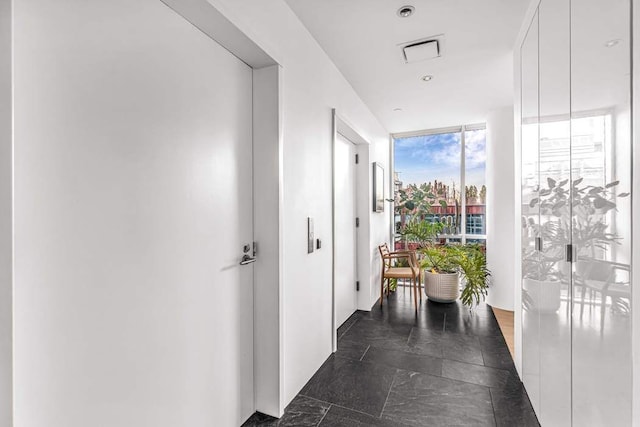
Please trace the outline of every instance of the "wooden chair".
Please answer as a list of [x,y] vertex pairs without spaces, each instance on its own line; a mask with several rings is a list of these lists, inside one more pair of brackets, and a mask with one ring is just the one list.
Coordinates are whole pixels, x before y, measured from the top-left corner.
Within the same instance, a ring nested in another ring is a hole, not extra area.
[[[387,297],[389,294],[389,279],[409,279],[413,290],[415,310],[417,311],[418,307],[418,293],[421,302],[422,300],[421,269],[419,266],[415,252],[411,251],[404,251],[390,252],[386,243],[378,247],[382,258],[381,289],[380,305],[383,305],[385,282],[386,281]],[[401,267],[395,266],[393,262],[401,259],[407,259],[408,267]]]
[[586,292],[589,291],[590,305],[594,303],[593,294],[600,293],[601,298],[600,305],[600,331],[603,332],[606,313],[606,306],[607,298],[610,298],[613,304],[614,299],[627,300],[630,304],[631,298],[630,273],[630,266],[625,264],[593,259],[586,260],[577,260],[575,267],[575,279],[574,284],[575,288],[581,287],[581,301],[580,317],[582,320],[584,309]]

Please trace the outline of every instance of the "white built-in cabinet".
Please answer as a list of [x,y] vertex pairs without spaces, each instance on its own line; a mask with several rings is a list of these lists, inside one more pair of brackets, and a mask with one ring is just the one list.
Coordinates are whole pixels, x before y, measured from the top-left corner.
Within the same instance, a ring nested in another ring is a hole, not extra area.
[[632,168],[631,123],[631,0],[541,0],[520,48],[521,149],[522,335],[522,379],[542,426],[631,426],[632,387],[631,282],[631,172]]

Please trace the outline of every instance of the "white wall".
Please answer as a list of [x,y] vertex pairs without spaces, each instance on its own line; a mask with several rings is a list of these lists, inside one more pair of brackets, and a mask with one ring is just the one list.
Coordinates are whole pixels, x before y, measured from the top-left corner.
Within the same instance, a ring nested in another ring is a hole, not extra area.
[[[331,241],[332,227],[331,214],[332,192],[332,107],[336,109],[371,145],[369,162],[379,161],[388,166],[388,134],[359,98],[352,88],[283,0],[265,2],[261,0],[208,0],[277,61],[282,67],[284,194],[283,217],[283,264],[284,404],[288,403],[311,377],[332,351],[332,260]],[[308,255],[306,249],[306,217],[314,217],[316,237],[323,240],[323,248]],[[388,240],[388,213],[373,216],[371,226],[372,242],[378,239]],[[376,278],[372,277],[371,282],[376,283]]]
[[[231,235],[251,238],[250,193],[237,191],[236,180],[250,181],[252,70],[158,0],[70,1],[55,3],[38,0],[14,1],[15,67],[15,421],[20,427],[127,426],[239,426],[253,412],[252,367],[252,300],[250,268],[237,266],[242,247],[226,247]],[[239,312],[236,290],[238,282],[246,285]],[[244,215],[238,215],[238,205],[244,206]]]
[[371,266],[372,260],[370,248],[372,236],[371,235],[372,203],[371,174],[371,163],[369,159],[370,144],[362,144],[357,147],[359,156],[359,164],[357,168],[357,202],[358,216],[360,219],[360,226],[358,230],[358,258],[357,262],[358,278],[363,285],[357,295],[357,308],[360,310],[370,310],[372,306],[371,290],[376,286],[367,286],[367,279],[374,277],[371,273]]
[[486,174],[488,192],[487,197],[487,265],[492,274],[492,284],[489,290],[487,301],[491,306],[506,310],[514,310],[514,290],[518,283],[513,281],[514,271],[514,265],[516,254],[513,249],[515,242],[513,231],[514,227],[513,206],[515,206],[514,193],[514,138],[513,107],[507,107],[490,112],[487,118],[487,150]]
[[12,139],[11,74],[11,0],[0,0],[0,426],[7,427],[11,425],[12,419]]
[[384,213],[378,213],[372,212],[373,200],[373,175],[372,162],[378,162],[383,166],[385,175],[384,180],[385,189],[384,194],[385,199],[393,199],[392,190],[390,186],[391,179],[390,142],[388,134],[385,140],[371,146],[369,154],[370,160],[368,167],[369,179],[370,184],[368,189],[370,220],[370,244],[369,248],[370,266],[370,276],[371,278],[369,300],[369,307],[377,301],[380,296],[380,278],[382,266],[378,246],[386,242],[391,249],[392,245],[390,232],[393,213],[392,212],[392,204],[385,201],[384,209]]

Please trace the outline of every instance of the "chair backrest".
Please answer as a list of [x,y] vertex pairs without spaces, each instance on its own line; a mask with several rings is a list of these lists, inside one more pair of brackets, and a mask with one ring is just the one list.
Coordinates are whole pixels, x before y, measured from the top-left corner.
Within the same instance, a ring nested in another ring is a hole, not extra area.
[[617,280],[621,280],[621,278],[616,276],[623,272],[628,273],[629,267],[625,265],[608,261],[593,259],[581,259],[576,262],[575,270],[577,275],[584,280],[588,280],[611,283]]
[[409,263],[412,268],[419,268],[419,263],[417,257],[417,255],[415,251],[410,251]]
[[[392,258],[390,257],[391,253],[389,250],[388,245],[385,243],[378,247],[382,260],[382,264],[383,272],[388,269],[392,267]],[[409,267],[416,268],[419,266],[416,255],[414,251],[403,251],[401,252],[407,255],[401,258],[407,259]]]
[[593,262],[581,260],[577,260],[575,264],[575,270],[577,277],[578,277],[584,280],[589,280],[606,281],[610,275],[609,269],[604,268],[596,268],[597,264]]
[[383,265],[383,271],[386,269],[390,268],[391,264],[391,260],[387,257],[390,253],[390,252],[386,243],[384,243],[378,247],[379,251],[380,252]]

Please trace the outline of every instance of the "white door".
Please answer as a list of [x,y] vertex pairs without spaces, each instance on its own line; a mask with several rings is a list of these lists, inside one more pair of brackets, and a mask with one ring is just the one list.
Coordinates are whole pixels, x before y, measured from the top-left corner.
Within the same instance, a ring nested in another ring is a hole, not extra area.
[[47,0],[26,0],[15,3],[15,423],[21,426],[79,427],[91,426],[239,426],[253,411],[253,316],[252,265],[239,266],[243,245],[252,243],[252,70],[158,0],[68,1],[53,5]]
[[336,326],[339,326],[350,317],[357,308],[356,282],[357,278],[356,259],[356,219],[357,215],[356,202],[356,146],[345,138],[338,134],[335,146],[335,243],[335,260],[334,264],[335,274],[335,300]]

